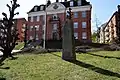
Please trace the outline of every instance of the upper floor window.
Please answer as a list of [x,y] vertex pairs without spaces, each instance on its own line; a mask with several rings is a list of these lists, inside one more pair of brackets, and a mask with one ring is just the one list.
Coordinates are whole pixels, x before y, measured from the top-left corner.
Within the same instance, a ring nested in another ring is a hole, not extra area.
[[81,0],[78,0],[78,6],[81,6]]
[[37,8],[39,7],[35,6],[34,9],[34,11],[37,11]]
[[87,27],[86,22],[82,22],[82,28],[86,28]]
[[78,12],[74,12],[74,18],[78,18]]
[[82,11],[82,18],[86,18],[86,11]]
[[55,14],[51,17],[53,17],[53,20],[57,20],[58,18],[57,14]]
[[74,6],[74,2],[72,1],[70,1],[70,5],[71,7]]
[[74,22],[74,28],[78,28],[78,22]]
[[43,10],[44,8],[44,6],[40,6],[40,10]]

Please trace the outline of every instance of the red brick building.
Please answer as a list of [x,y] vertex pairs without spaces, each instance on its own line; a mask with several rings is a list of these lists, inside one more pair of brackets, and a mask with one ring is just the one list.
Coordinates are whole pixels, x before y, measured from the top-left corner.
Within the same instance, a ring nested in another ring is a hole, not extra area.
[[53,3],[52,4],[50,0],[48,0],[46,5],[34,6],[28,13],[28,35],[27,39],[30,40],[34,39],[36,40],[40,40],[45,38],[47,40],[60,40],[62,37],[62,28],[65,22],[68,9],[71,8],[72,10],[73,15],[72,17],[73,21],[74,33],[75,38],[79,40],[80,41],[91,42],[91,11],[92,7],[90,3],[85,0],[72,0],[68,1],[66,0],[63,2],[59,2],[59,0],[55,0],[57,1]]
[[17,25],[18,34],[19,32],[18,38],[19,36],[19,41],[24,41],[24,33],[26,25],[26,19],[24,18],[17,18],[15,19],[14,20],[14,26],[16,27]]

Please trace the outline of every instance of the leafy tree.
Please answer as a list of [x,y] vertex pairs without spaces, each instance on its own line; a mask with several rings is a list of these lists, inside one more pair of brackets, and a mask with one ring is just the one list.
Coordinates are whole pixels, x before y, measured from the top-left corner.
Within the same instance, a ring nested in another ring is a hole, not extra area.
[[12,25],[14,25],[14,19],[13,19],[15,15],[18,15],[19,13],[20,12],[15,12],[15,10],[19,7],[21,6],[17,3],[17,0],[13,0],[9,2],[12,4],[8,5],[10,4],[5,5],[8,7],[9,11],[9,19],[7,15],[7,14],[3,12],[2,15],[3,15],[2,24],[0,26],[1,33],[2,35],[0,37],[0,48],[1,46],[0,51],[3,52],[3,55],[1,59],[0,58],[0,63],[2,63],[5,59],[9,57],[14,58],[11,53],[17,43],[16,41],[20,38],[18,38],[18,34],[17,27]]

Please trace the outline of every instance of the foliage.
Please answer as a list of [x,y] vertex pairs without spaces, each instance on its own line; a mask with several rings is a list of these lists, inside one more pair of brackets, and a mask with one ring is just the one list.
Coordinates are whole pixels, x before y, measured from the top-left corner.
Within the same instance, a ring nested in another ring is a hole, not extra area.
[[92,37],[92,42],[96,42],[97,33],[95,32],[93,32]]
[[34,55],[36,54],[31,54],[17,55],[17,57],[20,57],[16,60],[11,61],[7,60],[5,61],[5,65],[1,66],[3,67],[10,66],[12,67],[8,70],[4,70],[0,69],[0,73],[1,72],[5,74],[0,74],[5,78],[8,80],[119,80],[120,78],[118,73],[120,72],[120,63],[119,59],[120,56],[119,51],[113,51],[115,52],[109,51],[99,51],[101,52],[85,53],[81,54],[77,54],[77,61],[78,59],[79,63],[73,63],[65,61],[61,59],[61,53],[54,53],[42,54]]
[[11,2],[11,5],[7,4],[6,6],[8,7],[9,11],[9,16],[8,18],[7,14],[3,12],[2,15],[4,16],[2,22],[2,24],[0,26],[1,33],[2,35],[0,37],[0,45],[1,49],[0,49],[3,53],[3,57],[1,58],[0,63],[4,61],[7,57],[13,57],[11,53],[17,43],[16,42],[18,39],[18,35],[19,35],[16,27],[13,26],[14,24],[15,23],[13,17],[14,19],[14,16],[19,14],[20,13],[14,11],[19,7],[21,6],[18,4],[17,5],[17,0],[13,0],[9,2]]

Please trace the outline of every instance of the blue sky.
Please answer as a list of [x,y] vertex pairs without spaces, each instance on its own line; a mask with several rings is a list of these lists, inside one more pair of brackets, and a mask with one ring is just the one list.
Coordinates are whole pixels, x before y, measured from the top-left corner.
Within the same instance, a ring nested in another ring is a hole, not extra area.
[[[95,23],[95,19],[97,17],[100,23],[101,24],[109,20],[112,15],[117,9],[117,5],[120,4],[120,0],[88,0],[86,1],[90,1],[92,5],[92,30],[95,30],[95,25],[94,27]],[[18,3],[22,6],[16,10],[19,11],[20,14],[17,16],[15,17],[23,17],[27,18],[27,12],[35,5],[45,4],[46,0],[18,0]],[[0,19],[2,16],[1,14],[4,10],[4,12],[8,12],[8,10],[6,6],[7,3],[10,3],[10,0],[1,0],[0,5]],[[57,0],[52,0],[50,1],[54,2]],[[65,0],[61,0],[63,1]],[[95,16],[96,14],[96,17]]]

